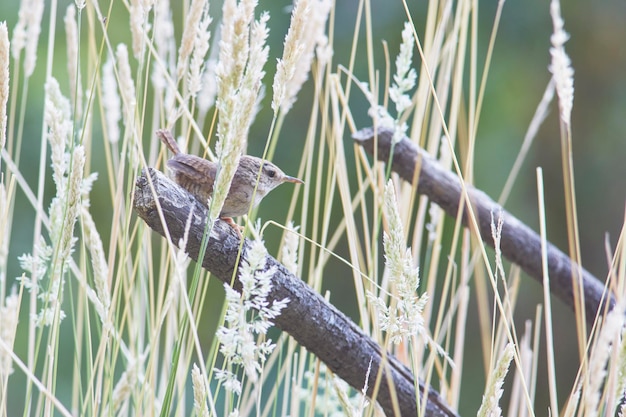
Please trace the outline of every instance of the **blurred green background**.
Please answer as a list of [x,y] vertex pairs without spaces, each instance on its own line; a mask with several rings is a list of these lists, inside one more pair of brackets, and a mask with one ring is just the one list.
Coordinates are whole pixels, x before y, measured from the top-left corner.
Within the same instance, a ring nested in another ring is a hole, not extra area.
[[[566,47],[575,71],[575,91],[572,123],[578,215],[584,267],[603,280],[607,272],[605,240],[614,248],[623,222],[626,196],[626,65],[626,2],[622,0],[571,0],[561,4],[565,28],[572,36]],[[550,76],[548,71],[551,23],[548,1],[530,0],[505,2],[495,46],[478,133],[475,185],[497,199],[518,152],[525,132]],[[543,125],[520,174],[506,208],[537,231],[536,167],[543,167],[546,193],[548,238],[560,248],[567,249],[567,244],[557,107],[553,104],[550,115]],[[50,2],[47,2],[36,70],[30,82],[22,153],[20,163],[25,179],[36,190],[38,172],[27,167],[38,167],[43,107],[43,85]],[[271,115],[269,104],[275,58],[282,54],[282,44],[289,22],[290,2],[262,0],[258,9],[270,11],[270,55],[266,79],[268,93],[251,135],[249,154],[261,154]],[[301,154],[312,95],[312,84],[308,82],[285,122],[274,160],[288,173],[296,175],[298,158],[289,156]],[[557,371],[561,401],[569,394],[578,364],[573,316],[558,300],[555,307]],[[388,41],[392,57],[397,53],[402,23],[407,19],[400,1],[373,1],[374,43],[378,68],[384,72],[382,40]],[[21,274],[16,257],[31,250],[34,212],[18,190],[9,259],[8,279]],[[358,1],[337,1],[333,66],[348,64]],[[470,382],[482,379],[482,361],[468,359],[481,357],[479,339],[472,340],[470,335],[479,333],[476,322],[468,324],[464,375]],[[479,1],[479,68],[482,69],[497,2]],[[541,287],[531,280],[524,280],[517,313],[520,330],[524,320],[533,318],[536,304],[541,301]],[[64,53],[63,14],[70,1],[60,1],[57,16],[57,43],[54,72],[64,91],[68,91]],[[269,197],[273,203],[262,205],[259,214],[263,219],[281,219],[287,211],[287,201],[292,190],[282,186]],[[483,384],[464,383],[460,415],[474,415],[480,403]],[[110,30],[114,42],[127,40],[128,24],[125,10],[121,1],[116,0]],[[99,208],[98,202],[108,198],[108,189],[101,177],[92,194],[92,212],[95,219],[110,220],[111,214]],[[19,1],[1,1],[0,20],[6,20],[11,34],[17,18]],[[419,35],[423,33],[426,3],[410,4]],[[351,281],[346,279],[328,287],[333,293],[331,300],[342,300],[341,291],[351,291]],[[352,108],[359,128],[371,124],[365,109]],[[364,81],[367,76],[363,47],[355,72]],[[536,410],[540,415],[547,406],[547,395],[539,388]],[[104,172],[104,161],[91,160],[92,170]],[[218,18],[222,4],[216,2],[210,12]],[[354,305],[349,304],[338,308],[350,314]],[[337,274],[349,273],[338,264]],[[94,149],[101,150],[103,143],[93,143]],[[47,186],[49,203],[53,188]],[[180,10],[175,10],[175,19],[180,20]],[[261,132],[255,142],[255,128]],[[103,234],[105,249],[109,238]],[[109,3],[99,2],[104,10]],[[13,377],[22,378],[19,371]]]

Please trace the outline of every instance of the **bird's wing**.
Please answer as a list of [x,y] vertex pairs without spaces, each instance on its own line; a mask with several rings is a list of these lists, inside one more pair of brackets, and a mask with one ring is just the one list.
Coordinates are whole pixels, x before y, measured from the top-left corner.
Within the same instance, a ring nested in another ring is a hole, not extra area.
[[167,166],[175,172],[176,176],[182,176],[196,184],[200,185],[201,184],[207,187],[207,191],[212,192],[213,184],[215,180],[217,169],[217,165],[212,162],[196,156],[187,154],[179,154],[167,161]]

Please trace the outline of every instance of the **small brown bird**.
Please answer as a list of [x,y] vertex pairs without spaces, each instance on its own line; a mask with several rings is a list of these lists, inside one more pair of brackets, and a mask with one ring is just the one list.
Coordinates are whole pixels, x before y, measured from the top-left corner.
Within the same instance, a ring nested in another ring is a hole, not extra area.
[[[253,156],[244,155],[240,157],[238,166],[219,217],[233,225],[232,217],[247,214],[249,209],[258,205],[269,192],[284,182],[303,183],[300,179],[286,175],[283,171],[272,163]],[[208,198],[212,196],[218,164],[194,155],[182,153],[170,132],[166,130],[157,130],[156,134],[160,139],[175,155],[167,161],[167,166],[173,171],[176,183],[188,191],[207,207]],[[258,176],[258,184],[254,200],[252,199]],[[262,165],[263,168],[259,177],[259,172]]]

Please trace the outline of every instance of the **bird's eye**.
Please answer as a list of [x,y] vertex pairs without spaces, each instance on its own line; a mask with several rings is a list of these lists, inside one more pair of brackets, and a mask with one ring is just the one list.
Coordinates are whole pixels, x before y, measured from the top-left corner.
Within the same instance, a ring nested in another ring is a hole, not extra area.
[[275,166],[269,162],[265,162],[263,165],[263,170],[266,176],[270,178],[275,178],[277,174],[277,170]]

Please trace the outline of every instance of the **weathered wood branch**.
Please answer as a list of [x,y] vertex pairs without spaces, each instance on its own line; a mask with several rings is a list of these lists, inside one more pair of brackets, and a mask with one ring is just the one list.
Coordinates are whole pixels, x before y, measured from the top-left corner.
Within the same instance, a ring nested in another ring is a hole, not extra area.
[[[382,367],[384,373],[375,399],[388,416],[394,416],[393,395],[397,398],[400,416],[417,416],[417,403],[415,387],[419,388],[419,400],[427,389],[420,380],[416,386],[414,377],[408,368],[391,355],[383,355],[381,347],[368,336],[352,321],[308,286],[305,282],[292,274],[273,257],[267,256],[267,268],[276,267],[276,272],[272,278],[272,290],[269,301],[287,298],[291,300],[274,323],[327,365],[329,369],[357,390],[361,390],[365,383],[366,374],[371,360],[371,370],[367,393],[372,397],[375,377]],[[137,179],[134,197],[134,210],[154,230],[165,237],[165,227],[158,214],[157,205],[160,205],[167,228],[174,244],[178,244],[182,237],[189,217],[191,217],[186,251],[192,259],[197,260],[207,218],[207,210],[192,196],[158,171],[150,168]],[[201,265],[224,283],[230,283],[237,260],[240,243],[240,238],[234,229],[223,221],[217,221],[214,226]],[[456,413],[448,408],[435,390],[429,388],[426,407],[426,416],[439,417],[455,417]],[[249,246],[247,239],[243,246],[243,259]],[[151,190],[148,175],[152,181],[156,195]],[[234,283],[235,290],[241,287],[237,278]]]
[[[466,186],[472,209],[476,216],[481,239],[493,248],[494,244],[491,233],[491,218],[501,212],[504,220],[501,239],[501,248],[503,256],[520,266],[527,274],[541,283],[543,282],[541,249],[541,241],[539,235],[501,207],[483,192],[467,184]],[[407,182],[417,181],[415,185],[417,192],[426,196],[438,205],[450,216],[456,217],[463,197],[461,184],[457,176],[444,168],[425,151],[404,136],[393,148],[392,170]],[[611,294],[605,295],[603,283],[582,267],[571,261],[570,257],[548,242],[547,249],[548,270],[550,281],[550,291],[574,309],[574,286],[581,277],[587,322],[592,324],[599,309],[612,308],[615,300]],[[355,133],[352,138],[369,153],[374,154],[375,147],[379,161],[388,162],[392,146],[393,131],[385,128],[379,128],[377,132],[372,128],[365,128]],[[462,220],[464,225],[468,225],[467,210]],[[415,169],[421,170],[416,175]]]

